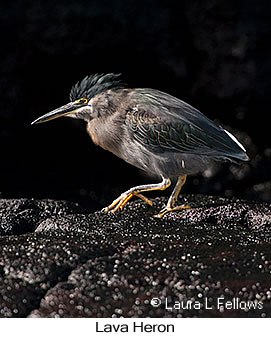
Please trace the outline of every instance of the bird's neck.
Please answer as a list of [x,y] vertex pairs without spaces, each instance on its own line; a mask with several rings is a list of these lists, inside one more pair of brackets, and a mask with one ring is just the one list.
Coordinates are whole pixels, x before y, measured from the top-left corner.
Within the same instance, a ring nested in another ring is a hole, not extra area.
[[132,90],[128,89],[124,89],[115,91],[110,90],[92,99],[93,109],[97,112],[96,116],[92,120],[88,121],[87,130],[92,139],[95,144],[100,146],[104,149],[112,152],[117,156],[121,157],[121,150],[123,135],[124,133],[123,128],[124,120],[125,116]]
[[122,126],[114,120],[114,115],[111,114],[104,117],[95,118],[87,123],[87,131],[91,137],[92,141],[97,145],[108,151],[112,152],[119,157],[118,150],[120,147],[123,132],[122,131]]

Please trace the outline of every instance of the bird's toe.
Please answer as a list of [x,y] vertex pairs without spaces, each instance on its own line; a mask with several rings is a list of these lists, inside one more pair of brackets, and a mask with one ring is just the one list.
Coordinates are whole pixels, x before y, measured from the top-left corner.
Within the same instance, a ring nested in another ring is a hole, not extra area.
[[176,211],[188,209],[192,208],[188,205],[179,205],[181,206],[172,207],[174,208],[168,207],[166,207],[163,209],[157,214],[152,217],[158,218],[161,218],[167,213],[172,211]]

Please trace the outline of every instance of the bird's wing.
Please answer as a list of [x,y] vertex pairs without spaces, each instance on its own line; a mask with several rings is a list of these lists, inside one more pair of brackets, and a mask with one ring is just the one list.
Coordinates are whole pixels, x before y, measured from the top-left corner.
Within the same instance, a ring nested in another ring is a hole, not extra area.
[[247,159],[244,148],[231,134],[225,131],[222,127],[218,126],[193,107],[182,101],[165,93],[150,89],[138,89],[135,93],[135,106],[126,112],[126,123],[135,140],[144,146],[157,152],[173,151],[203,155],[209,155],[215,157],[221,157],[243,159]]
[[144,146],[158,152],[172,151],[185,152],[190,152],[190,153],[199,148],[206,148],[208,145],[204,139],[204,135],[201,130],[199,130],[188,124],[181,121],[171,123],[153,114],[143,110],[132,109],[126,112],[126,124],[134,139]]

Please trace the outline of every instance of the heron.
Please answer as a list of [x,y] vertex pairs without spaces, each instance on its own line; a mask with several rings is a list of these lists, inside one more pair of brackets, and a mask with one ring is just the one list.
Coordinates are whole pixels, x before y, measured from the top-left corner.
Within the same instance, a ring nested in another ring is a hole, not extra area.
[[207,169],[215,161],[223,161],[237,162],[250,160],[244,147],[231,133],[215,123],[189,104],[173,96],[159,90],[148,88],[130,88],[121,81],[121,74],[110,73],[87,76],[73,86],[69,94],[70,102],[36,119],[32,124],[43,123],[64,116],[84,120],[87,124],[87,131],[94,143],[150,175],[154,175],[161,178],[160,183],[145,184],[134,187],[124,192],[107,207],[102,210],[106,212],[114,212],[123,208],[132,197],[136,196],[153,206],[152,200],[146,197],[142,193],[150,191],[165,190],[171,185],[172,179],[177,182],[165,206],[155,217],[163,217],[166,213],[190,208],[189,204],[175,205],[178,197],[188,175],[195,175]]

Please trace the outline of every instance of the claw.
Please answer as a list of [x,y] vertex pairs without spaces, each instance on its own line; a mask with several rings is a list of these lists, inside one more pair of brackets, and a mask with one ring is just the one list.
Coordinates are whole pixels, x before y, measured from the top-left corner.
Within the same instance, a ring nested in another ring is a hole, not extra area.
[[112,210],[112,213],[115,213],[117,210],[122,209],[123,209],[124,205],[132,198],[134,194],[130,193],[132,194],[124,195],[123,197],[119,202],[117,206]]
[[162,183],[143,185],[137,186],[133,188],[130,189],[122,194],[107,207],[102,209],[102,211],[107,212],[111,210],[114,213],[118,210],[123,208],[128,201],[134,196],[137,196],[151,206],[153,205],[153,202],[149,199],[142,195],[141,192],[153,191],[158,190],[164,190],[170,186],[172,181],[168,178],[163,177]]
[[118,210],[123,208],[128,201],[134,196],[136,196],[138,197],[149,204],[150,206],[154,205],[152,201],[141,194],[137,193],[131,193],[127,194],[123,193],[123,194],[118,197],[120,198],[118,198],[112,202],[112,204],[107,207],[102,209],[103,212],[107,212],[111,210],[113,210],[110,212],[114,213]]
[[166,207],[159,212],[159,214],[152,216],[157,218],[161,218],[167,213],[173,211],[188,209],[192,208],[191,207],[187,205],[180,205],[182,206],[178,206],[171,208]]
[[115,200],[107,207],[103,208],[102,211],[107,212],[114,208],[118,203],[119,205],[119,203],[123,197],[123,194],[121,195]]

